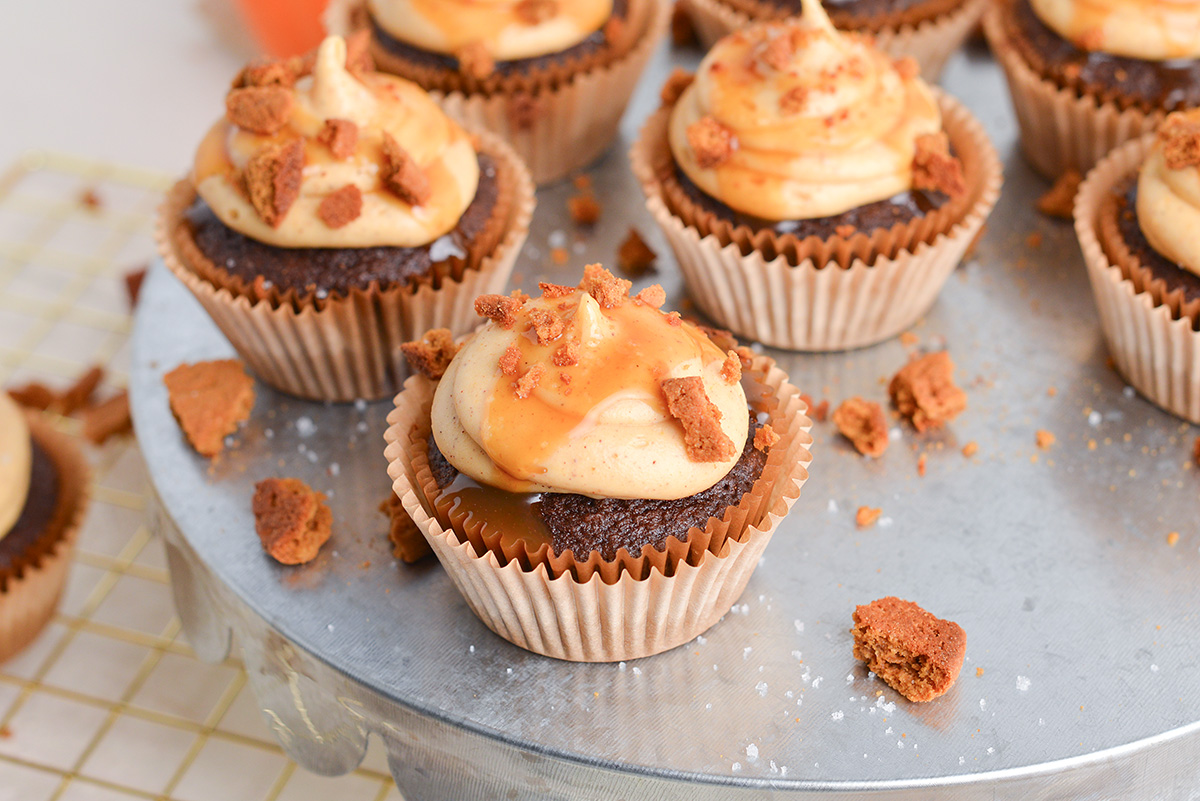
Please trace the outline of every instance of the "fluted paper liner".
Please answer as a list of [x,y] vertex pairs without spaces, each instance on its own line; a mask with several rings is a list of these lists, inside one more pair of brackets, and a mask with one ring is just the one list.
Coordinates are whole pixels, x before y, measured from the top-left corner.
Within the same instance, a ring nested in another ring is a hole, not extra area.
[[53,616],[65,584],[74,548],[87,506],[89,469],[83,455],[72,441],[57,432],[36,413],[27,413],[27,418],[33,437],[51,458],[59,477],[59,494],[55,513],[45,535],[15,562],[12,571],[0,578],[0,664],[33,641]]
[[472,269],[462,270],[461,279],[443,278],[437,287],[427,283],[352,291],[349,295],[295,303],[294,298],[258,298],[236,292],[236,287],[219,286],[197,274],[174,233],[196,194],[189,181],[182,181],[168,194],[154,228],[159,250],[168,268],[189,288],[257,377],[278,390],[303,398],[337,402],[384,398],[396,392],[408,370],[399,344],[418,338],[431,328],[447,328],[459,336],[479,324],[473,305],[477,295],[503,292],[529,228],[535,201],[533,184],[527,171],[509,147],[492,134],[480,133],[481,148],[496,159],[500,191],[512,195],[510,213],[501,242]]
[[625,555],[610,563],[594,557],[583,564],[571,559],[530,562],[472,544],[470,537],[438,517],[436,484],[428,473],[426,454],[433,383],[418,375],[407,381],[389,418],[387,457],[394,490],[475,614],[498,635],[532,652],[570,661],[609,662],[649,656],[683,644],[711,627],[742,593],[776,527],[798,497],[807,476],[811,424],[797,390],[769,358],[759,356],[746,372],[770,390],[769,418],[781,439],[770,451],[763,473],[739,506],[728,511],[719,522],[711,519],[704,533],[693,528],[688,537],[702,533],[703,549],[669,537],[665,552],[647,548],[636,558]]
[[1155,137],[1147,135],[1122,146],[1100,162],[1081,186],[1075,200],[1075,225],[1099,311],[1102,330],[1120,374],[1145,397],[1167,411],[1195,423],[1200,423],[1200,332],[1194,331],[1192,320],[1187,317],[1177,317],[1161,296],[1157,299],[1149,291],[1139,291],[1132,276],[1109,259],[1097,234],[1101,206],[1120,181],[1137,172]]
[[777,347],[808,351],[842,350],[872,345],[897,335],[925,314],[975,238],[999,196],[1002,174],[998,157],[981,125],[966,108],[942,92],[936,92],[945,130],[963,165],[968,190],[945,231],[926,231],[928,238],[912,235],[910,226],[900,226],[868,236],[861,234],[851,238],[808,239],[789,245],[769,232],[770,245],[733,234],[730,240],[705,234],[673,213],[658,170],[664,155],[668,109],[662,109],[648,120],[631,152],[633,168],[646,193],[647,206],[669,241],[693,299],[706,315],[737,334]]
[[1004,69],[1020,131],[1020,144],[1024,156],[1037,171],[1053,180],[1071,168],[1084,175],[1104,156],[1121,143],[1155,130],[1166,116],[1161,110],[1150,114],[1136,108],[1121,109],[1111,101],[1102,103],[1090,96],[1082,96],[1039,75],[1030,68],[1005,33],[1001,4],[997,2],[984,15],[983,28],[993,53]]
[[[490,130],[508,142],[527,165],[536,183],[541,185],[561,179],[595,161],[615,141],[621,119],[641,75],[668,27],[672,5],[670,0],[636,0],[630,4],[629,33],[631,44],[615,57],[599,64],[567,63],[541,69],[527,76],[509,75],[483,91],[466,91],[439,86],[435,70],[423,75],[400,70],[423,86],[447,113],[469,128]],[[335,1],[325,19],[331,31],[352,30],[359,24],[354,21],[354,2]],[[380,70],[395,71],[398,66],[373,48]]]
[[[897,28],[886,28],[874,35],[876,46],[893,58],[914,57],[921,66],[921,76],[932,83],[937,81],[950,55],[962,46],[983,15],[990,0],[966,0],[956,11],[915,25],[904,25]],[[717,40],[731,32],[742,28],[754,21],[744,12],[718,0],[678,0],[691,18],[698,37],[707,49],[711,47]]]

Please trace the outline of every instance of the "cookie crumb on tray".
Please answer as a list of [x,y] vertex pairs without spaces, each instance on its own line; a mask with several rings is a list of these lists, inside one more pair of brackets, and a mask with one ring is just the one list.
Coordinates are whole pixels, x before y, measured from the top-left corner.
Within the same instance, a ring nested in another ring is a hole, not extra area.
[[854,657],[865,662],[869,669],[909,700],[917,702],[929,701],[945,693],[957,679],[965,657],[966,634],[958,624],[938,618],[912,602],[893,597],[887,597],[857,607],[853,615]]
[[234,433],[240,424],[248,418],[255,401],[254,382],[245,371],[240,361],[231,359],[180,365],[163,377],[171,410],[188,440],[196,451],[202,455],[211,457],[223,452],[225,436]]
[[400,498],[393,492],[380,504],[379,511],[390,518],[389,539],[393,545],[393,555],[407,564],[413,564],[433,554],[428,542],[404,508]]
[[886,421],[880,404],[855,396],[846,400],[833,412],[833,420],[840,433],[848,439],[860,453],[877,458],[885,452],[889,443]]
[[315,492],[300,480],[293,478],[270,478],[256,484],[252,507],[256,522],[256,531],[266,552],[277,561],[288,566],[307,563],[316,557],[321,547],[331,536],[332,515],[323,494]]
[[1071,219],[1073,215],[1074,199],[1082,179],[1081,173],[1072,169],[1060,176],[1049,190],[1037,199],[1036,206],[1039,211],[1048,216],[1065,219]]
[[965,410],[967,403],[966,395],[953,381],[954,365],[947,352],[941,351],[912,361],[899,371],[890,382],[888,392],[901,415],[909,419],[918,433],[933,428],[938,428]]

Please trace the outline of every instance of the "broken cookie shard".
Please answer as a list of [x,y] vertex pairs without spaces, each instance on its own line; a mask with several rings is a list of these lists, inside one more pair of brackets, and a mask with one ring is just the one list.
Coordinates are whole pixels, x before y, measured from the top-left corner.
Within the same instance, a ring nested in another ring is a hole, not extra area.
[[887,597],[857,607],[853,615],[854,656],[866,663],[869,669],[909,700],[916,702],[930,701],[944,694],[957,679],[965,658],[966,634],[957,623],[938,618],[912,602],[893,597]]

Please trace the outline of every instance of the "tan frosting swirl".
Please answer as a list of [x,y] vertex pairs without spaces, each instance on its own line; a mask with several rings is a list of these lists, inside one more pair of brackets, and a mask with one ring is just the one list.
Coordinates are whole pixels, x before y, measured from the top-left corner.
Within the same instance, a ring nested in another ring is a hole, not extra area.
[[430,52],[452,54],[469,45],[482,44],[495,60],[512,60],[535,57],[560,52],[576,45],[601,28],[612,15],[613,0],[367,0],[370,12],[379,25],[396,39]]
[[[295,101],[286,127],[271,136],[258,135],[222,118],[208,133],[197,151],[192,178],[199,194],[226,225],[254,239],[279,247],[412,247],[426,245],[452,230],[475,195],[479,178],[477,155],[469,135],[446,115],[421,88],[403,79],[379,73],[351,74],[346,67],[346,44],[340,37],[329,37],[320,45],[311,75],[299,79],[292,90]],[[277,226],[269,225],[254,209],[240,185],[239,174],[252,157],[270,147],[298,139],[303,139],[305,158],[300,194]],[[382,142],[386,131],[404,148],[429,179],[430,198],[419,205],[409,205],[384,187],[381,180]],[[362,191],[362,212],[352,221],[334,229],[317,214],[323,199],[350,184]],[[349,120],[358,126],[357,144],[348,158],[338,159],[317,138],[329,119]]]
[[1031,5],[1039,18],[1062,37],[1084,49],[1151,61],[1200,58],[1200,0],[1031,0]]
[[[483,325],[455,358],[437,388],[432,405],[433,434],[441,451],[458,470],[479,482],[514,492],[569,492],[597,497],[673,499],[689,496],[716,484],[737,462],[748,433],[747,400],[739,382],[729,383],[720,374],[725,356],[701,331],[635,299],[613,308],[602,308],[592,296],[581,291],[559,298],[529,300],[511,330],[492,322]],[[680,423],[668,415],[659,380],[700,375],[708,398],[722,411],[721,428],[735,445],[735,455],[723,461],[699,462],[689,460]],[[540,346],[525,324],[533,310],[555,311],[568,321],[563,337],[579,339],[579,363],[568,367],[555,366],[552,355],[560,341]],[[500,373],[499,359],[514,342],[520,347],[524,370],[540,364],[547,372],[528,398],[516,397],[512,378]]]
[[30,432],[23,413],[14,401],[5,392],[0,392],[0,539],[4,538],[11,530],[24,508],[30,485],[32,456]]
[[[704,59],[694,81],[680,97],[670,118],[669,135],[673,156],[688,177],[706,193],[739,211],[768,220],[809,219],[833,215],[910,190],[916,137],[942,130],[939,109],[927,86],[914,74],[898,69],[887,56],[858,36],[835,31],[819,2],[806,0],[803,19],[791,24],[758,25],[730,35],[718,42]],[[710,117],[732,134],[735,144],[727,159],[713,167],[703,167],[688,139],[689,127]]]
[[[1157,252],[1188,270],[1200,276],[1200,166],[1194,159],[1176,168],[1169,166],[1161,133],[1139,173],[1137,199],[1137,211],[1139,224],[1148,242]],[[1167,131],[1173,122],[1194,126],[1194,135],[1200,137],[1200,109],[1172,114],[1162,128]]]

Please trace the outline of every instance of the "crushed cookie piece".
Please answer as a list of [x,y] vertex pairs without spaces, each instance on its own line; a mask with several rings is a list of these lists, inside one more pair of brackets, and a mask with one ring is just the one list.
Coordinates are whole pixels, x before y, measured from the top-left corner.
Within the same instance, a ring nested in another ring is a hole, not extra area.
[[669,414],[681,422],[684,432],[684,445],[689,459],[696,462],[716,462],[728,460],[737,454],[735,445],[721,427],[721,413],[718,407],[707,397],[701,377],[696,376],[665,379],[659,383],[666,399]]
[[985,671],[983,667],[977,667],[976,670],[976,677],[981,677],[984,675]]
[[540,383],[546,372],[545,366],[539,363],[532,366],[518,379],[515,385],[514,393],[518,399],[527,399],[532,392]]
[[919,336],[909,330],[901,334],[899,338],[902,345],[908,346],[912,346],[919,343]]
[[[713,344],[723,351],[736,350],[740,347],[735,336],[729,331],[693,321],[697,328],[703,332]],[[743,366],[748,366],[749,362],[745,359],[743,354],[739,352],[739,356],[743,361]],[[754,355],[750,352],[751,357]]]
[[855,396],[842,402],[833,414],[833,420],[840,433],[849,440],[860,453],[877,458],[886,451],[889,443],[886,420],[880,404]]
[[335,229],[342,227],[358,218],[362,212],[363,200],[361,191],[355,184],[349,184],[327,195],[318,206],[317,215],[328,227]]
[[[572,366],[578,364],[580,353],[580,344],[574,340],[568,340],[558,347],[552,355],[552,361],[554,365],[561,367]],[[565,377],[565,381],[569,384],[569,377]]]
[[1183,169],[1189,167],[1200,166],[1200,115],[1193,111],[1170,114],[1158,129],[1157,138],[1162,148],[1164,159],[1168,168],[1174,170]]
[[393,546],[393,556],[408,564],[413,564],[433,554],[428,542],[404,508],[400,498],[393,492],[380,504],[379,511],[388,516],[390,523],[388,536]]
[[533,307],[529,312],[527,316],[539,345],[546,345],[561,337],[566,329],[566,324],[562,317],[552,311]]
[[364,73],[375,71],[374,59],[370,51],[370,31],[365,27],[356,31],[345,38],[346,50],[345,64],[347,71],[360,76]]
[[930,190],[940,192],[950,197],[957,197],[965,193],[966,189],[961,160],[950,154],[948,137],[943,131],[933,134],[925,134],[917,137],[913,165],[912,188],[920,190]]
[[781,440],[781,436],[768,424],[764,424],[758,428],[755,434],[753,442],[753,447],[759,451],[766,452]]
[[809,90],[801,86],[796,86],[781,95],[779,101],[780,109],[786,114],[798,114],[803,110],[809,94]]
[[480,316],[490,319],[507,329],[512,327],[515,321],[517,312],[523,306],[525,301],[519,298],[494,294],[480,296],[475,300],[474,305],[475,312]]
[[467,77],[482,81],[491,76],[495,70],[495,60],[483,43],[477,41],[464,46],[455,54],[459,63],[459,71]]
[[289,121],[294,105],[294,98],[292,92],[279,86],[249,86],[229,91],[226,100],[226,116],[232,123],[245,130],[264,136],[269,136],[279,132]]
[[620,48],[624,43],[628,30],[628,26],[623,18],[615,16],[611,16],[605,23],[602,28],[603,35],[607,43],[614,48]]
[[91,405],[84,409],[82,414],[83,436],[94,445],[100,446],[113,436],[132,432],[132,424],[128,393],[124,389],[110,398],[97,404]]
[[660,91],[660,99],[664,107],[674,106],[684,91],[694,83],[695,75],[681,68],[675,67]]
[[90,187],[83,190],[79,196],[79,203],[87,210],[93,212],[99,212],[103,207],[103,200],[95,188]]
[[433,189],[425,172],[391,134],[384,132],[382,149],[384,161],[380,174],[383,186],[403,201],[413,206],[422,206],[430,197]]
[[288,62],[272,60],[257,60],[245,66],[234,79],[230,89],[236,89],[250,87],[268,87],[272,86],[281,87],[286,89],[294,86],[298,76],[296,66]]
[[47,411],[57,400],[58,394],[39,382],[30,382],[17,387],[11,387],[6,390],[9,395],[17,404],[26,408],[41,411]]
[[590,175],[582,173],[575,176],[572,180],[572,185],[581,192],[590,192],[593,188],[593,181]]
[[527,25],[536,26],[555,17],[558,12],[558,5],[557,0],[520,0],[514,10],[517,18]]
[[977,442],[972,440],[966,443],[962,449],[962,455],[968,459],[978,453],[979,447]]
[[618,278],[599,264],[590,264],[585,267],[583,279],[579,287],[589,294],[604,308],[614,308],[620,305],[627,298],[633,282]]
[[147,273],[147,267],[141,267],[126,273],[123,278],[126,290],[127,299],[131,310],[136,307],[140,294],[141,288]]
[[741,360],[737,353],[730,349],[727,353],[726,358],[722,364],[720,375],[727,384],[732,385],[737,383],[741,380],[742,370]]
[[714,168],[726,163],[739,146],[733,132],[709,114],[688,127],[686,133],[687,140],[695,155],[698,166],[704,169]]
[[1037,231],[1033,231],[1026,236],[1025,243],[1026,247],[1032,250],[1035,250],[1040,248],[1043,242],[1043,236],[1041,232]]
[[680,313],[676,311],[672,311],[665,315],[667,324],[675,326],[680,326],[682,322],[682,317]]
[[777,35],[761,45],[759,49],[759,57],[762,62],[776,71],[783,71],[791,66],[796,53],[796,43],[790,35]]
[[519,346],[515,343],[509,345],[499,359],[499,368],[502,374],[514,378],[520,375],[523,358]]
[[561,266],[566,264],[569,260],[569,252],[566,248],[558,247],[552,249],[550,252],[551,259],[554,264]]
[[1051,431],[1040,429],[1036,431],[1035,436],[1037,447],[1042,450],[1047,450],[1051,448],[1056,441],[1056,437]]
[[619,247],[617,256],[619,269],[625,274],[635,278],[639,277],[652,267],[657,257],[655,251],[649,247],[635,228],[630,228],[626,237]]
[[918,458],[917,467],[918,476],[923,477],[926,475],[927,459],[927,453],[921,453]]
[[358,140],[358,126],[353,121],[336,118],[326,119],[323,127],[317,136],[317,140],[326,147],[337,160],[344,160],[353,155],[356,149]]
[[402,343],[401,350],[411,370],[434,380],[441,379],[460,348],[449,329],[441,328],[428,330],[421,339]]
[[539,282],[538,286],[541,291],[544,298],[552,299],[571,295],[578,291],[578,287],[559,285],[547,282]]
[[910,701],[919,702],[929,701],[945,693],[957,679],[965,658],[966,634],[958,624],[937,618],[914,603],[893,597],[887,597],[856,607],[853,617],[854,657],[865,662],[870,670]]
[[579,225],[592,226],[598,222],[602,213],[602,206],[593,195],[582,194],[570,197],[567,201],[568,212],[573,222]]
[[300,194],[305,157],[303,140],[295,139],[285,144],[271,146],[251,158],[246,165],[243,175],[250,202],[264,222],[273,227],[278,227]]
[[163,380],[168,392],[168,400],[172,412],[192,447],[203,456],[214,456],[224,451],[224,438],[236,431],[240,423],[249,417],[255,398],[254,383],[239,360],[230,359],[179,365],[165,375]]
[[941,350],[910,362],[893,377],[888,388],[889,395],[901,415],[909,419],[918,432],[941,427],[945,422],[954,418],[966,408],[967,396],[953,381],[954,364],[947,352]]
[[304,564],[314,559],[331,534],[332,514],[323,494],[315,492],[303,482],[294,478],[269,478],[256,484],[252,504],[256,530],[265,551],[278,562],[287,565]]
[[1176,531],[1172,531],[1168,533],[1166,540],[1169,547],[1174,547],[1178,544],[1180,537],[1180,533]]
[[660,284],[654,284],[644,288],[635,296],[635,300],[645,304],[654,308],[661,308],[666,301],[666,293]]
[[910,56],[905,56],[893,62],[894,68],[903,80],[912,80],[918,78],[920,74],[920,66],[916,59]]
[[672,44],[677,47],[683,47],[695,43],[698,39],[690,15],[678,2],[673,5],[670,26]]
[[1036,207],[1039,212],[1049,216],[1069,220],[1073,218],[1074,199],[1077,193],[1082,177],[1079,171],[1071,169],[1061,175],[1046,193],[1040,196],[1036,202]]
[[858,528],[869,528],[875,524],[882,514],[882,509],[864,506],[860,506],[856,512],[855,520]]
[[70,415],[89,404],[92,396],[104,377],[104,369],[99,366],[93,366],[83,374],[67,389],[58,395],[53,405],[53,409],[64,416]]

